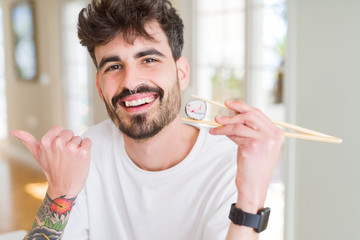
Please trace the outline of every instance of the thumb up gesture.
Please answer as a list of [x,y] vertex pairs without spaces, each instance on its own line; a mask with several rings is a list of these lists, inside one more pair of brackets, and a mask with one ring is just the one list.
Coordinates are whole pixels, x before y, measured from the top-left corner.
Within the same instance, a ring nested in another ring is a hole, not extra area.
[[61,127],[57,126],[48,131],[39,142],[29,133],[25,131],[17,130],[12,131],[11,134],[12,135],[24,143],[27,148],[31,153],[42,169],[48,181],[48,188],[47,193],[51,199],[54,199],[63,196],[70,198],[76,197],[80,192],[85,184],[89,171],[91,146],[92,144],[89,138],[82,139],[78,136],[74,136],[73,132],[69,130],[65,130]]

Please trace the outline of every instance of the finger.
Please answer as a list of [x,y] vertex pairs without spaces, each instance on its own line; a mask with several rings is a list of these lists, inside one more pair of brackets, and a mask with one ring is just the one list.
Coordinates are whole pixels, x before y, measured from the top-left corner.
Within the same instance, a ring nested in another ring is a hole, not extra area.
[[23,143],[31,153],[34,157],[37,161],[38,160],[39,154],[40,145],[39,143],[34,136],[29,133],[25,131],[19,130],[12,130],[10,134],[18,139],[23,142]]
[[82,140],[80,146],[80,148],[83,154],[85,155],[89,154],[91,150],[92,144],[91,140],[88,138],[86,138]]
[[60,132],[59,133],[56,138],[54,142],[56,144],[54,145],[60,146],[64,146],[74,137],[74,133],[70,130],[64,130]]
[[213,135],[225,135],[229,137],[231,136],[238,137],[248,138],[251,137],[256,138],[260,136],[260,133],[256,131],[255,131],[251,128],[242,124],[233,124],[231,125],[227,125],[220,127],[210,129],[210,133]]
[[74,136],[66,145],[71,148],[76,149],[78,149],[80,146],[82,140],[81,139],[79,136]]
[[63,127],[59,126],[54,126],[56,127],[51,128],[43,137],[41,141],[42,144],[48,146],[50,146],[55,138],[58,136],[61,131],[63,131]]
[[242,101],[235,101],[227,100],[226,102],[225,100],[225,105],[232,110],[239,113],[244,113],[250,111],[254,110],[252,109],[254,108]]
[[240,101],[226,101],[225,103],[227,107],[228,107],[234,111],[239,113],[243,113],[252,112],[256,114],[260,119],[263,119],[264,123],[271,123],[271,120],[261,111],[260,110],[249,105],[244,102]]
[[90,139],[88,138],[86,138],[82,140],[81,143],[80,147],[84,149],[91,149],[92,143]]
[[242,114],[238,114],[234,116],[218,116],[215,118],[216,122],[222,125],[239,124],[243,124],[251,128],[256,131],[257,130],[261,129],[262,127],[266,126],[262,119],[258,117],[255,113],[251,112],[249,112]]
[[70,144],[75,145],[80,147],[82,140],[80,136],[76,136],[72,137],[72,139],[70,141],[69,140],[67,144],[69,145]]

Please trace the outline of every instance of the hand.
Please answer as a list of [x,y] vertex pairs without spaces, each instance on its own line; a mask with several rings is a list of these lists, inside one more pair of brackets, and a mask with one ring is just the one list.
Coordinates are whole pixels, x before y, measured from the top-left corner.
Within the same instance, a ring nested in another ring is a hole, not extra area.
[[57,126],[48,131],[39,143],[29,132],[17,130],[11,132],[11,134],[23,142],[43,170],[48,181],[49,188],[47,192],[50,198],[53,199],[63,196],[70,198],[76,197],[80,192],[85,184],[89,172],[91,143],[90,139],[82,139],[78,136],[74,136],[73,132],[69,130],[65,130],[61,127]]
[[226,135],[238,145],[237,162],[238,166],[236,180],[236,184],[238,191],[238,199],[237,206],[245,211],[256,213],[258,209],[262,208],[265,200],[267,191],[282,145],[284,137],[283,131],[274,125],[271,120],[264,115],[261,111],[250,106],[242,102],[230,101],[225,101],[226,106],[236,112],[235,116],[227,117],[222,116],[215,119],[222,127],[211,129],[210,133],[214,135]]

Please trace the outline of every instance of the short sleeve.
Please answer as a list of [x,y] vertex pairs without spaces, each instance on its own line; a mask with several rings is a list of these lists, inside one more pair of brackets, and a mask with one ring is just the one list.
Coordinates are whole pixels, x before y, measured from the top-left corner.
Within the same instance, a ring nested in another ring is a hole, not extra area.
[[230,224],[229,214],[232,203],[236,202],[237,192],[235,184],[230,186],[224,198],[218,208],[211,215],[205,226],[202,239],[205,240],[225,240]]
[[68,222],[65,229],[64,228],[64,233],[62,239],[65,240],[74,240],[72,239],[81,240],[88,240],[89,238],[89,224],[88,211],[85,188],[82,191],[77,198],[74,206],[71,212],[71,214]]

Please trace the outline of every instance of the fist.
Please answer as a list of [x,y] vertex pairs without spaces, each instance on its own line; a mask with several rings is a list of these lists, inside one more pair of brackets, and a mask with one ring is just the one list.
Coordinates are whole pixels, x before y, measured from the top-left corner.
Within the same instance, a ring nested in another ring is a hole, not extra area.
[[65,130],[61,127],[57,126],[48,131],[39,142],[28,132],[17,130],[11,132],[12,135],[22,141],[34,157],[42,169],[48,181],[48,185],[49,185],[47,193],[52,199],[62,196],[66,196],[68,198],[76,197],[80,192],[85,184],[89,171],[90,164],[91,140],[87,138],[82,139],[78,136],[74,136],[73,132],[69,130]]

